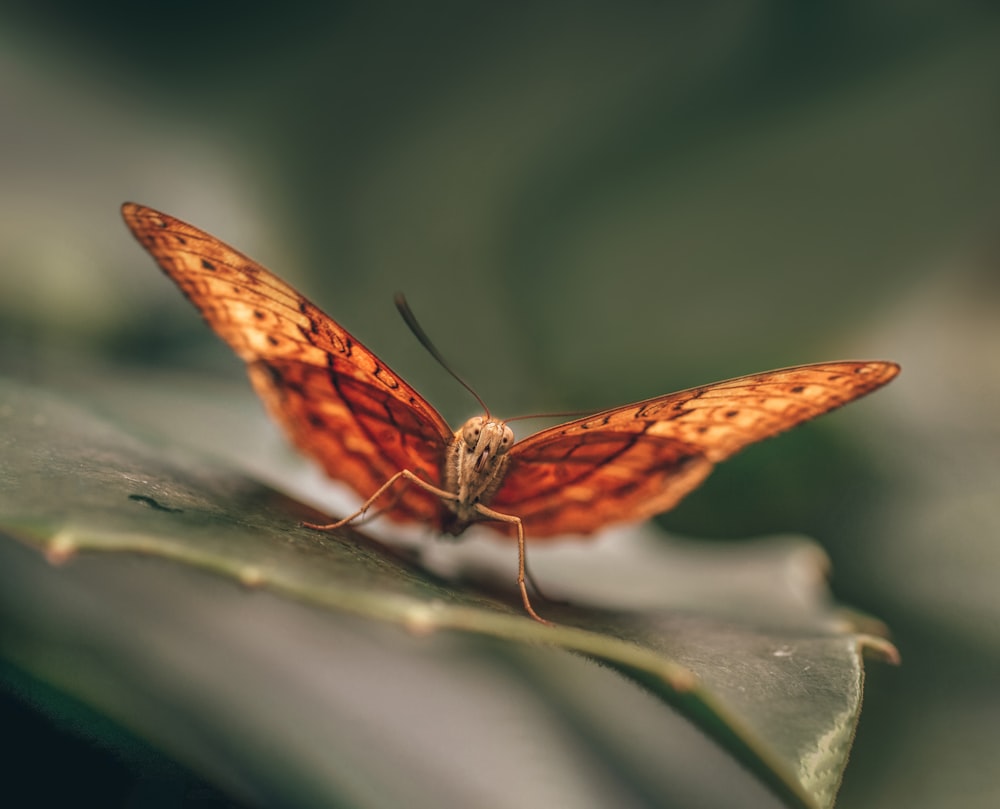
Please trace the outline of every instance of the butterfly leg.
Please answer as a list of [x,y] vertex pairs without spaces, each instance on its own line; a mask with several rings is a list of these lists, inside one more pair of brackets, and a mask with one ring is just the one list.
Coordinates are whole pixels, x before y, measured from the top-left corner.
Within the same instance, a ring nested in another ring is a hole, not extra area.
[[517,582],[522,598],[523,605],[527,613],[535,620],[545,625],[552,626],[551,622],[538,615],[531,604],[526,585],[528,577],[526,559],[526,546],[522,520],[517,516],[501,513],[480,504],[475,507],[477,512],[487,519],[516,525],[518,549],[518,571]]
[[457,495],[445,491],[426,482],[409,470],[404,469],[398,472],[391,477],[371,495],[359,509],[349,516],[335,522],[327,524],[319,524],[307,522],[300,523],[305,527],[316,530],[329,531],[342,527],[366,514],[370,507],[401,479],[416,484],[427,491],[444,500],[457,500]]
[[528,583],[538,596],[544,601],[551,604],[560,604],[564,605],[570,603],[565,600],[552,597],[542,589],[533,573],[531,568],[528,564],[527,556],[525,559],[525,569],[526,579]]
[[[458,500],[458,495],[439,488],[423,480],[409,470],[404,469],[396,473],[374,492],[357,511],[345,518],[329,524],[301,523],[304,527],[325,531],[337,529],[364,515],[372,505],[400,480],[415,484],[426,491],[444,500]],[[523,524],[519,517],[495,511],[477,503],[476,511],[487,519],[516,525],[518,548],[518,572],[517,581],[525,610],[535,620],[546,625],[553,625],[538,615],[531,604],[526,585],[529,575],[527,571],[525,538]],[[532,585],[537,588],[532,576]]]

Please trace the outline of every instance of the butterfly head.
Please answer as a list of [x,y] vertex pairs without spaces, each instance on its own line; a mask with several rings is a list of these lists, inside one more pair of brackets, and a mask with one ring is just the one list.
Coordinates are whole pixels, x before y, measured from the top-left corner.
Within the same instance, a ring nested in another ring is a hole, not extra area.
[[472,466],[476,473],[483,473],[495,465],[500,457],[506,454],[514,442],[513,432],[509,426],[501,421],[484,416],[477,416],[469,419],[463,426],[461,432],[465,451]]

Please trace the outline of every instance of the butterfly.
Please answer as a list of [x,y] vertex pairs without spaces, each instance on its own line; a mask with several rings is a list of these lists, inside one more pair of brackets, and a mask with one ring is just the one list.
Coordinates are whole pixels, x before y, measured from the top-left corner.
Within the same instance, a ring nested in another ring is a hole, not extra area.
[[173,217],[134,203],[125,203],[121,214],[136,238],[200,312],[208,324],[247,365],[250,381],[270,413],[301,451],[320,463],[328,475],[349,485],[365,503],[346,519],[311,527],[329,531],[364,515],[375,503],[392,521],[430,525],[440,533],[456,536],[476,522],[516,535],[518,551],[517,583],[526,613],[545,624],[531,604],[526,584],[525,540],[590,534],[612,524],[639,521],[672,508],[707,477],[713,466],[751,443],[767,438],[843,405],[888,383],[900,370],[896,363],[879,361],[851,361],[811,364],[741,377],[664,395],[579,418],[516,441],[509,425],[487,413],[472,417],[455,432],[423,397],[345,329],[273,273],[215,237]]

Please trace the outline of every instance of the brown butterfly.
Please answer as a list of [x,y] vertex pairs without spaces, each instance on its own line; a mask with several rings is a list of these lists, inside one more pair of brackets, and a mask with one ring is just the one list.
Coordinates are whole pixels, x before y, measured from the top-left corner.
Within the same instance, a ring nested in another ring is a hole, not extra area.
[[344,520],[312,528],[333,530],[364,514],[377,501],[391,520],[429,524],[440,532],[457,536],[473,522],[484,522],[505,533],[514,527],[518,544],[518,585],[526,612],[546,624],[533,609],[526,588],[525,536],[537,539],[566,534],[588,534],[615,523],[637,521],[670,509],[704,480],[714,465],[743,448],[843,405],[882,386],[898,374],[899,366],[887,361],[852,361],[812,364],[737,378],[662,396],[590,415],[541,431],[515,443],[511,427],[488,414],[472,417],[454,433],[436,410],[360,342],[291,287],[257,263],[208,234],[171,216],[128,202],[121,209],[128,227],[225,342],[247,363],[250,380],[270,412],[301,450],[319,462],[330,476],[347,484],[365,501],[362,507]]

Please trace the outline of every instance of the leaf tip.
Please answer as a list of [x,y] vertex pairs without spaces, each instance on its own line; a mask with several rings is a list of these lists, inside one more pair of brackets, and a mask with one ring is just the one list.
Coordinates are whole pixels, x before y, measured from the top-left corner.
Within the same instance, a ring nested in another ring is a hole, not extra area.
[[885,638],[867,634],[859,636],[859,643],[863,653],[883,662],[897,666],[901,664],[901,656],[898,650],[894,644]]

